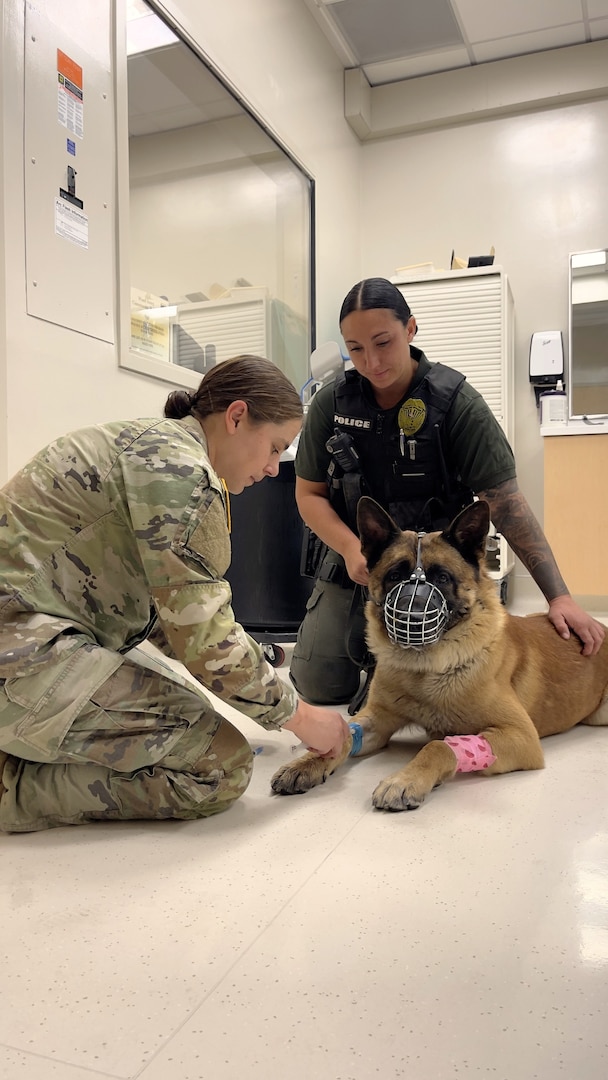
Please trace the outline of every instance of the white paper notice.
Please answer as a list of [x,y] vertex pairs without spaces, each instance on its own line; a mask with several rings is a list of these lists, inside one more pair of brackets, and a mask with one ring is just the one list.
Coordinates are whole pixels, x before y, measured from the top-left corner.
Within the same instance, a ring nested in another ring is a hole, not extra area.
[[82,248],[88,249],[88,238],[89,228],[87,215],[61,198],[55,198],[55,233]]
[[84,135],[84,109],[83,68],[58,48],[57,52],[58,96],[58,122],[82,139]]
[[61,124],[81,139],[84,135],[84,108],[82,103],[75,98],[61,86],[58,87],[58,119]]

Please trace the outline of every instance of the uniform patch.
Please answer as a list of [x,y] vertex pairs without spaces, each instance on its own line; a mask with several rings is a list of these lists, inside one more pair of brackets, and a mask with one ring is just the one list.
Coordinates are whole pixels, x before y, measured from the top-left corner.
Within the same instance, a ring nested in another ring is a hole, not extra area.
[[357,428],[367,430],[371,429],[371,420],[363,418],[353,417],[349,417],[335,413],[334,416],[334,423],[344,426]]
[[406,435],[411,436],[417,433],[423,425],[426,419],[427,411],[425,403],[420,399],[408,399],[400,408],[398,416],[398,424],[401,431]]

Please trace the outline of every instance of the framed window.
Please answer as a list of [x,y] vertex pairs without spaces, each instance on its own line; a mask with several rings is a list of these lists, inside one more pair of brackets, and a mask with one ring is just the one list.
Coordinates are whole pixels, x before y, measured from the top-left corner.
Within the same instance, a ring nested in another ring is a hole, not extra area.
[[181,386],[195,387],[211,365],[243,352],[261,354],[276,362],[299,390],[308,379],[310,353],[314,345],[314,182],[311,176],[210,64],[184,32],[148,0],[127,0],[118,6],[118,63],[119,141],[129,152],[119,156],[120,366]]

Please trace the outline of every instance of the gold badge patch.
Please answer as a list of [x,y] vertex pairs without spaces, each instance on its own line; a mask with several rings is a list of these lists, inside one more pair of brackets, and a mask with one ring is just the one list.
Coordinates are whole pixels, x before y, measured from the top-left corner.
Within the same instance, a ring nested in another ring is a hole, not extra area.
[[408,399],[400,408],[398,416],[398,422],[400,430],[407,436],[411,436],[417,433],[424,424],[426,417],[426,405],[421,399]]

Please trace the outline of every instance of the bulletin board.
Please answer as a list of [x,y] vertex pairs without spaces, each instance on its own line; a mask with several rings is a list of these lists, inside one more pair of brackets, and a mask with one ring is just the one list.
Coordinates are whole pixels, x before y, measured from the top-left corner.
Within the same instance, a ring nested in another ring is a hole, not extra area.
[[111,343],[115,342],[115,250],[114,233],[115,149],[111,71],[79,42],[74,41],[39,9],[27,3],[25,25],[25,136],[24,141],[26,282],[27,314]]

